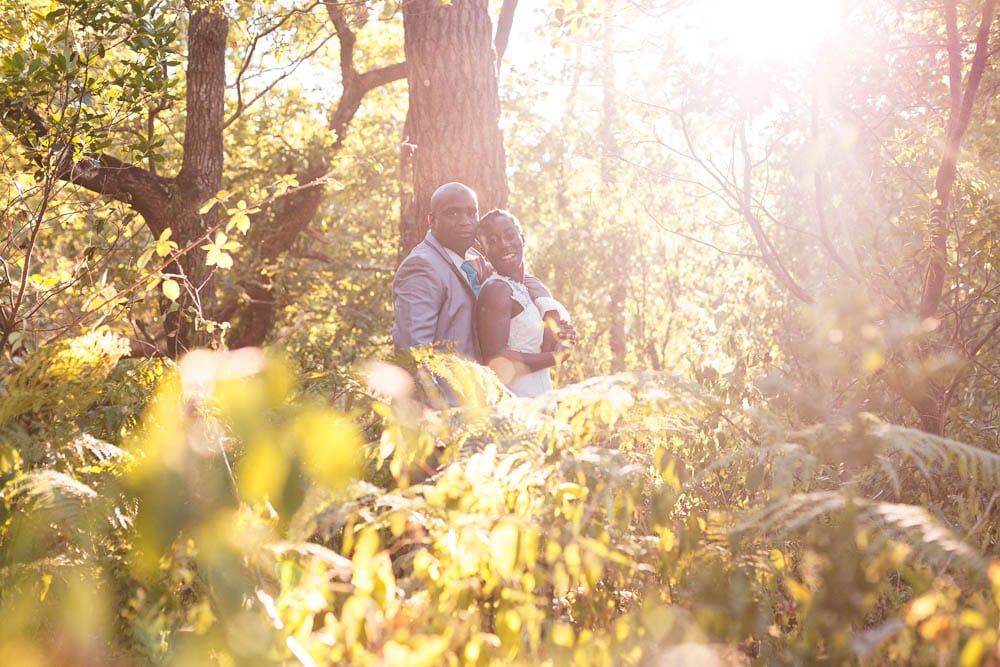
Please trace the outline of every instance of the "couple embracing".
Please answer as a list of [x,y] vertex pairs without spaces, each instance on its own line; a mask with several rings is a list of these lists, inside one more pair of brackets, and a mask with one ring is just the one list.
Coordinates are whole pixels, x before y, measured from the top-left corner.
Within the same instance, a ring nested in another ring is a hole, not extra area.
[[[424,240],[414,248],[398,267],[393,285],[394,324],[392,334],[396,352],[427,345],[453,351],[491,367],[515,396],[538,396],[552,387],[548,369],[563,360],[576,341],[569,315],[537,278],[524,272],[524,236],[517,218],[506,210],[492,210],[480,219],[475,191],[460,183],[448,183],[438,188],[431,197],[430,228]],[[478,240],[482,253],[473,248]]]

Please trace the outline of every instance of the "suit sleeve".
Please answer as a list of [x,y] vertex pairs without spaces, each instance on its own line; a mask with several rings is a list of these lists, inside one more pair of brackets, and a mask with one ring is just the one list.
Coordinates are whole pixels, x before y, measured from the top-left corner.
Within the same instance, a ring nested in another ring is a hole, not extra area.
[[432,265],[421,257],[412,257],[399,266],[393,286],[393,300],[394,316],[393,335],[394,347],[398,351],[434,343],[438,320],[444,294],[444,290]]

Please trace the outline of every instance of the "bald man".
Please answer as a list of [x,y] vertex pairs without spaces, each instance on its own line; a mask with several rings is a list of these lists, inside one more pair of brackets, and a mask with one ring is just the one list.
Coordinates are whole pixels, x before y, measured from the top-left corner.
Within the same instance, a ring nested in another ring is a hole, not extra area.
[[476,237],[478,221],[478,201],[475,192],[461,183],[453,182],[440,186],[431,196],[431,210],[428,216],[429,230],[423,241],[413,248],[397,269],[393,285],[394,320],[392,333],[395,350],[399,352],[424,345],[452,350],[470,359],[479,360],[478,340],[474,330],[474,307],[481,280],[474,267],[475,252],[470,249]]

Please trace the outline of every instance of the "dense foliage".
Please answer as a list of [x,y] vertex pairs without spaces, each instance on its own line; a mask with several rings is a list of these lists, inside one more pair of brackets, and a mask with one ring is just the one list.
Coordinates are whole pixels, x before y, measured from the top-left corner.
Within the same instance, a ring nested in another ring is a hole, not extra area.
[[[373,366],[355,390],[354,420],[302,387],[289,363],[257,351],[191,353],[174,366],[117,364],[124,344],[104,330],[39,354],[5,382],[3,433],[3,617],[0,656],[44,664],[82,653],[90,663],[200,663],[207,657],[244,664],[284,662],[382,664],[635,664],[701,652],[710,659],[769,664],[933,662],[943,655],[978,665],[995,651],[1000,610],[1000,567],[987,565],[997,527],[985,520],[997,498],[1000,455],[884,422],[869,414],[798,429],[767,409],[741,407],[676,376],[637,372],[597,378],[531,400],[511,398],[483,368],[432,356],[426,366],[449,378],[465,399],[460,407],[432,409],[410,397],[409,376],[391,365]],[[128,418],[145,405],[141,427]]]
[[[188,0],[0,0],[0,509],[0,665],[93,664],[596,664],[1000,664],[998,341],[995,3],[909,0],[822,3],[828,36],[794,2],[561,1],[523,8],[498,74],[510,207],[524,224],[529,267],[572,312],[580,343],[554,373],[557,390],[533,401],[511,397],[484,368],[428,353],[413,376],[390,355],[391,281],[408,215],[409,157],[402,18],[398,3]],[[212,144],[188,141],[207,107],[223,114]],[[180,321],[200,349],[176,355],[164,337]],[[201,88],[197,50],[214,48],[217,82]],[[449,378],[461,404],[442,402],[430,373]],[[939,303],[930,283],[945,268]]]

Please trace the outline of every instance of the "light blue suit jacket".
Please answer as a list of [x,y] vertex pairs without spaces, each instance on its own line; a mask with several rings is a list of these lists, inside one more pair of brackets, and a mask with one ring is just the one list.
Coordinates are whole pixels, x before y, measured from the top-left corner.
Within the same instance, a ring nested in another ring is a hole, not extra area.
[[465,275],[453,262],[445,249],[432,233],[428,232],[424,240],[412,250],[398,267],[393,283],[393,298],[394,318],[392,336],[396,352],[424,345],[433,345],[442,349],[450,349],[470,359],[480,360],[478,337],[475,330],[475,295]]

